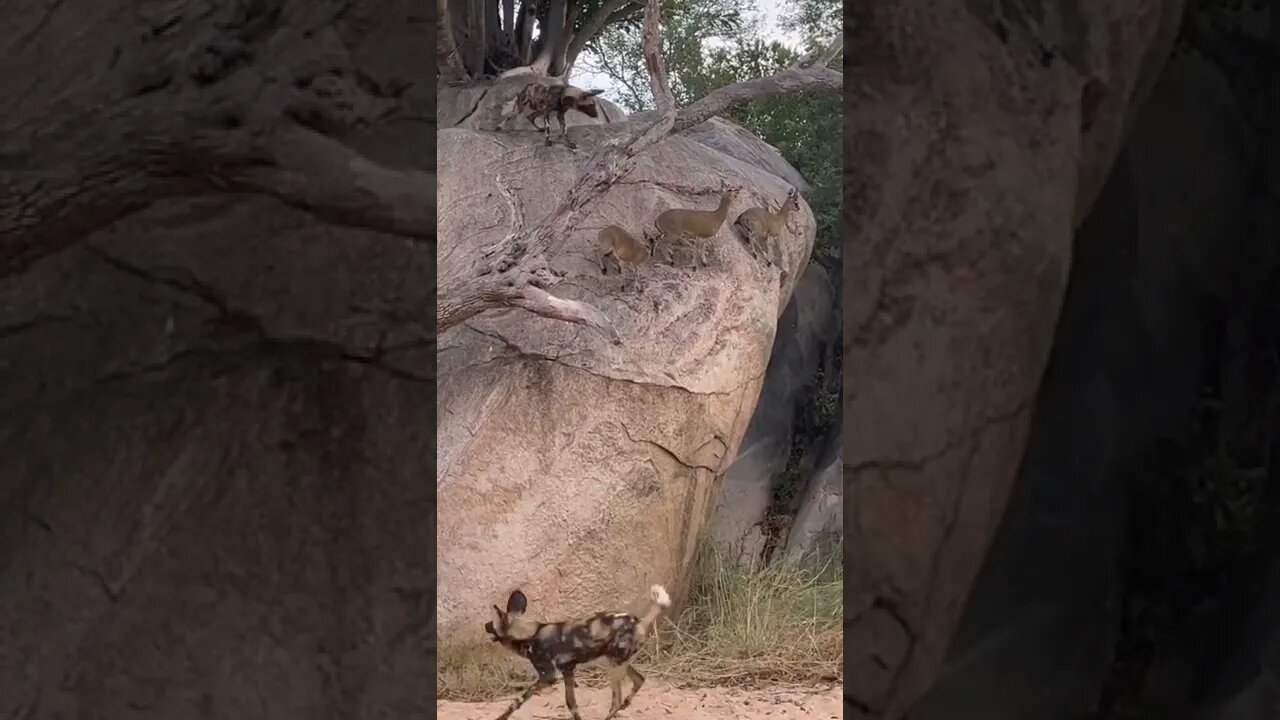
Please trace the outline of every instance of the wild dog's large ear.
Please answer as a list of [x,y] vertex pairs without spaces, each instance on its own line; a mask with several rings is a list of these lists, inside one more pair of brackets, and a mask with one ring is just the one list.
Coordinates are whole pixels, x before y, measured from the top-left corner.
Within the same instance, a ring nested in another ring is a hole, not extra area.
[[519,615],[524,613],[527,607],[527,597],[519,590],[515,590],[510,595],[507,602],[507,608],[506,612],[509,614]]
[[584,97],[591,97],[599,95],[605,91],[602,89],[597,89],[593,90],[589,90],[584,93]]
[[494,614],[493,618],[499,626],[505,618],[505,614],[495,605],[491,605]]

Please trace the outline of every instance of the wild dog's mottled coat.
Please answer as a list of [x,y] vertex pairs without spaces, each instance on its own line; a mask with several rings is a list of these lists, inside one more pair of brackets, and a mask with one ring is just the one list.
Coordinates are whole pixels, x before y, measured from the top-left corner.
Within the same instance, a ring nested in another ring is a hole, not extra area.
[[[576,147],[567,137],[567,128],[564,117],[568,111],[575,110],[595,119],[600,116],[595,97],[604,90],[585,90],[565,85],[551,85],[540,83],[534,83],[523,88],[517,96],[506,104],[496,129],[501,130],[505,124],[522,110],[527,112],[526,117],[534,127],[543,131],[547,144],[551,145],[550,128],[550,115],[554,113],[561,129],[560,136],[569,147]],[[538,127],[537,118],[543,119],[543,127]]]
[[[509,595],[506,612],[493,605],[494,619],[483,626],[493,640],[532,663],[538,675],[537,680],[510,704],[497,720],[506,720],[537,691],[550,686],[560,677],[564,678],[566,703],[574,720],[580,720],[575,695],[574,669],[579,665],[599,660],[608,667],[613,701],[606,719],[628,706],[644,682],[644,677],[629,664],[645,640],[650,629],[664,609],[670,606],[670,599],[663,586],[656,585],[651,588],[652,604],[643,617],[621,612],[601,612],[582,619],[549,623],[538,622],[524,617],[528,599],[518,589]],[[632,692],[623,700],[621,693],[621,680],[624,675],[632,679]]]

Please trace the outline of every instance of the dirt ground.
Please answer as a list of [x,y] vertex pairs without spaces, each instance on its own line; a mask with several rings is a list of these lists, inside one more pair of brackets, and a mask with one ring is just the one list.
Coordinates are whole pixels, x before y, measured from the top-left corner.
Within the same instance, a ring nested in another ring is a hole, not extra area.
[[[617,720],[761,720],[835,720],[842,717],[842,691],[840,687],[813,689],[676,688],[653,681],[647,683],[628,708],[617,715]],[[563,684],[557,685],[526,702],[510,720],[568,720],[569,714],[564,702]],[[442,701],[437,704],[437,720],[494,720],[508,705],[509,699],[477,703]],[[602,720],[609,709],[610,693],[608,688],[579,687],[576,695],[582,720]]]

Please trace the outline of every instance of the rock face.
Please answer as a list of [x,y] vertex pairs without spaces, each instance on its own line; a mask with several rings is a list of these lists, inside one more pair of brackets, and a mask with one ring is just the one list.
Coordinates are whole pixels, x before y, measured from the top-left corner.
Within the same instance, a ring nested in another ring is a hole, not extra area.
[[[1122,124],[1129,129],[1106,183],[1073,238],[1070,278],[1012,493],[948,647],[945,665],[908,712],[912,720],[1065,720],[1083,717],[1175,717],[1202,720],[1261,720],[1276,716],[1280,602],[1276,519],[1280,517],[1280,476],[1274,471],[1279,425],[1263,411],[1279,398],[1274,362],[1278,300],[1275,191],[1280,163],[1262,153],[1276,138],[1274,62],[1224,52],[1196,34],[1183,37],[1144,101]],[[860,697],[873,697],[891,679],[875,664],[845,682]],[[901,657],[901,637],[873,634],[854,623],[858,644],[883,645],[885,657]],[[1245,522],[1218,501],[1222,495],[1250,506]],[[977,515],[959,514],[952,533],[965,532]],[[874,604],[863,615],[882,628],[885,621]]]
[[[550,83],[548,79],[523,73],[496,80],[482,80],[466,86],[442,89],[438,95],[440,127],[454,127],[485,131],[491,131],[496,125],[505,105],[530,83]],[[780,152],[737,124],[722,118],[713,119],[687,130],[683,136],[784,180],[803,194],[808,188],[808,184],[796,169],[787,162]],[[601,118],[592,118],[580,112],[566,113],[565,120],[567,127],[597,126],[628,121],[628,115],[622,108],[602,97],[596,102],[603,107]],[[521,114],[504,126],[506,132],[533,132],[536,128]],[[642,113],[635,116],[635,120],[643,122],[650,115]],[[553,135],[559,132],[558,122],[553,118]]]
[[[270,199],[216,198],[161,203],[0,284],[0,661],[0,718],[314,718],[427,716],[431,706],[430,614],[434,581],[423,553],[432,545],[432,496],[421,475],[431,465],[434,343],[418,319],[431,300],[434,264],[428,247],[325,226]],[[420,130],[364,143],[376,157],[431,157],[429,135]]]
[[[780,280],[779,270],[755,263],[729,225],[739,212],[766,197],[777,203],[790,187],[784,180],[691,139],[677,135],[639,156],[634,170],[596,202],[578,232],[566,239],[551,262],[566,278],[553,292],[592,302],[612,318],[624,342],[619,348],[589,330],[512,311],[481,315],[441,337],[438,442],[440,639],[443,645],[479,639],[488,608],[519,585],[528,595],[533,613],[558,616],[637,601],[653,581],[679,588],[708,514],[712,484],[734,456],[754,410],[780,315],[812,247],[815,221],[804,203],[780,242],[789,281]],[[543,146],[535,133],[496,134],[457,128],[439,132],[441,254],[476,252],[507,233],[512,212],[501,188],[518,198],[530,225],[551,209],[580,173],[593,145],[620,131],[618,127],[583,128],[574,138],[582,150]],[[714,208],[724,179],[744,187],[712,247],[710,266],[700,271],[652,260],[640,266],[638,284],[624,287],[616,274],[601,276],[595,233],[614,223],[638,237],[661,211],[672,207]]]
[[752,566],[758,562],[767,543],[763,524],[773,496],[773,483],[786,467],[793,440],[793,421],[807,383],[811,381],[823,358],[837,340],[839,314],[833,311],[835,292],[824,268],[811,262],[802,273],[791,299],[778,323],[778,330],[757,405],[738,452],[715,491],[713,507],[708,529],[713,539],[736,554],[743,565]]
[[783,557],[787,562],[801,562],[810,558],[815,551],[829,548],[841,540],[843,505],[843,422],[837,422],[825,440],[825,445],[815,471],[809,477],[787,536]]
[[1049,0],[1019,4],[1017,15],[995,16],[1000,4],[909,2],[856,4],[846,22],[846,157],[846,181],[845,418],[850,430],[845,481],[850,497],[846,515],[846,688],[853,717],[900,718],[936,676],[968,592],[1003,513],[1025,446],[1032,403],[1046,364],[1064,291],[1074,231],[1103,185],[1136,108],[1158,76],[1180,18],[1181,1],[1090,3]]

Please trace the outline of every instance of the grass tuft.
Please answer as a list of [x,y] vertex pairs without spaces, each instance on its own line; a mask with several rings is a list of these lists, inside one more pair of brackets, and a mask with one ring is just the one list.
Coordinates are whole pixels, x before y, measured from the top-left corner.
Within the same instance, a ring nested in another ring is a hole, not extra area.
[[[682,686],[790,684],[815,684],[842,680],[842,572],[838,543],[819,559],[802,565],[777,564],[753,571],[737,565],[725,550],[705,544],[699,552],[689,598],[678,618],[665,617],[659,622],[659,638],[650,641],[635,664],[644,675]],[[437,677],[440,698],[472,701],[503,697],[518,691],[534,679],[528,663],[501,650],[493,642],[440,650]],[[595,688],[604,684],[604,675],[597,667],[587,666],[579,669],[578,678],[581,685]]]

